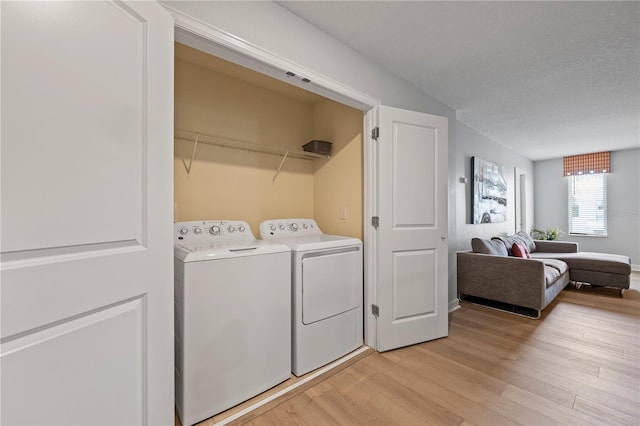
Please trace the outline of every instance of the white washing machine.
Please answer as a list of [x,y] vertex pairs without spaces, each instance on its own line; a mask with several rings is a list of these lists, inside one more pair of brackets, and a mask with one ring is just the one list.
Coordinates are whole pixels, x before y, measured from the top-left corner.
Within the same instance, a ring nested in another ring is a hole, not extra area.
[[255,239],[248,224],[242,221],[193,221],[175,223],[175,388],[176,407],[183,425],[188,426],[210,417],[252,397],[291,377],[291,254],[288,246]]
[[292,301],[293,305],[292,328],[292,371],[297,377],[326,364],[362,346],[363,334],[363,263],[362,242],[356,238],[323,234],[313,219],[282,219],[265,221],[260,226],[261,239],[287,244],[292,252]]

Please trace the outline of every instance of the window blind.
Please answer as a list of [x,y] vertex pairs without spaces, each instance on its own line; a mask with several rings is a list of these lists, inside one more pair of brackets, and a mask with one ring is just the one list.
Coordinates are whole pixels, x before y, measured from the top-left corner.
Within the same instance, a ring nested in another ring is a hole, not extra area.
[[568,212],[569,234],[580,235],[588,235],[607,236],[607,208],[606,185],[606,173],[588,173],[590,174],[574,175],[568,177]]

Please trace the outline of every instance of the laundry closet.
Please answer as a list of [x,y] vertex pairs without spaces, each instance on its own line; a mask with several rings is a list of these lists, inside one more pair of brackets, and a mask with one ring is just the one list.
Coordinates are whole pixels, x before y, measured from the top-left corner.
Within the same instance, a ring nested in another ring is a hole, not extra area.
[[[175,81],[174,218],[175,222],[208,219],[246,220],[257,235],[260,222],[268,219],[287,218],[314,218],[324,233],[363,238],[363,157],[362,153],[363,112],[176,42],[175,49]],[[312,140],[332,142],[331,157],[299,155],[303,145]]]

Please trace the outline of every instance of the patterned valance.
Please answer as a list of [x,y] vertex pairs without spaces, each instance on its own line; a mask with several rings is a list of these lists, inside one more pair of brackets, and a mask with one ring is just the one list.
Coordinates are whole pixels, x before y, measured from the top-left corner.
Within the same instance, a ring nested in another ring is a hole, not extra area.
[[599,173],[610,173],[610,152],[606,152],[602,152],[586,154],[564,157],[564,176],[578,175],[582,174]]

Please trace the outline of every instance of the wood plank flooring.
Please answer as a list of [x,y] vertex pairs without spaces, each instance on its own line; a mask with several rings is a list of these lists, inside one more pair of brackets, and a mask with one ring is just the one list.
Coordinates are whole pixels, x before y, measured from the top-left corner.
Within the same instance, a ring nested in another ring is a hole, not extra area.
[[[450,314],[449,337],[384,353],[371,352],[335,373],[318,379],[231,423],[253,425],[492,425],[515,424],[538,425],[640,425],[640,273],[633,272],[632,287],[620,299],[615,289],[568,288],[543,313],[541,320],[534,320],[462,302],[460,309]],[[213,424],[212,420],[201,424]]]

